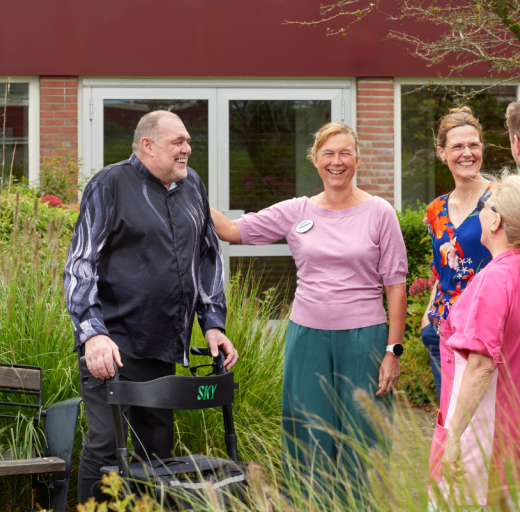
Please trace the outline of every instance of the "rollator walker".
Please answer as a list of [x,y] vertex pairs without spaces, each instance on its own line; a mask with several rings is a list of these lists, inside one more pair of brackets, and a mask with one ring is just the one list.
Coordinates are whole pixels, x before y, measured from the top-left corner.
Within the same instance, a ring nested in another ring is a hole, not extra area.
[[[138,492],[148,486],[148,494],[152,488],[158,502],[169,508],[174,508],[178,503],[188,510],[191,508],[187,499],[190,495],[199,501],[210,485],[225,506],[227,499],[224,495],[230,493],[241,499],[244,494],[245,481],[244,472],[246,466],[238,461],[237,442],[232,411],[232,405],[235,399],[235,391],[239,386],[234,380],[234,372],[228,372],[224,366],[225,354],[219,349],[219,355],[213,359],[213,363],[189,368],[193,376],[168,376],[145,382],[132,382],[119,380],[119,370],[114,363],[115,376],[106,381],[107,393],[107,403],[112,406],[117,449],[116,451],[118,466],[104,466],[100,471],[105,474],[115,471],[125,480],[131,492]],[[159,460],[157,459],[130,463],[122,409],[122,405],[179,410],[206,409],[216,407],[222,407],[227,454],[230,459],[225,459],[198,454]],[[195,356],[211,356],[210,348],[192,347],[190,353]],[[205,376],[197,376],[197,370],[203,367],[212,367],[212,372]]]

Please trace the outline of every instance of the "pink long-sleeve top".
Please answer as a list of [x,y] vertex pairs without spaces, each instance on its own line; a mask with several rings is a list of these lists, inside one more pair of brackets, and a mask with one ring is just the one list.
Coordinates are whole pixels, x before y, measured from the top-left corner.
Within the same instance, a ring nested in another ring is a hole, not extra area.
[[[382,297],[383,286],[405,283],[407,271],[406,250],[396,214],[392,206],[382,198],[374,197],[359,205],[344,210],[333,210],[322,208],[306,196],[278,203],[257,213],[248,213],[236,222],[244,245],[264,245],[286,238],[296,263],[298,280],[291,318],[294,323],[310,328],[329,330],[340,330],[360,328],[387,322]],[[307,232],[299,233],[296,228],[303,221],[313,221],[313,227]]]

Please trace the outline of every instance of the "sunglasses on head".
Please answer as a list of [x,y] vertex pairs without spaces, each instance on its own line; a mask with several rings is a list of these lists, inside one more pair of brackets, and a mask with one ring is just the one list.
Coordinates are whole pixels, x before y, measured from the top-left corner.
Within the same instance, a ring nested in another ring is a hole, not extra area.
[[[479,198],[477,206],[477,209],[480,213],[484,207],[490,196],[483,196]],[[487,205],[496,213],[498,213],[495,207],[491,205]]]
[[[481,196],[479,200],[477,206],[478,211],[481,212],[484,207],[486,203],[489,198],[489,196]],[[498,212],[494,206],[488,204],[488,205],[491,209],[493,211],[498,214]],[[503,227],[501,223],[499,226],[500,230]]]

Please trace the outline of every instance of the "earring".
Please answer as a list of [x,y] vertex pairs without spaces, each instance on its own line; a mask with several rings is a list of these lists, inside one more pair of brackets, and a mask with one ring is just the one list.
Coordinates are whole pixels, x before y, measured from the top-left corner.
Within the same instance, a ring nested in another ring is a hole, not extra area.
[[494,234],[495,232],[495,231],[492,227],[491,229],[491,233]]

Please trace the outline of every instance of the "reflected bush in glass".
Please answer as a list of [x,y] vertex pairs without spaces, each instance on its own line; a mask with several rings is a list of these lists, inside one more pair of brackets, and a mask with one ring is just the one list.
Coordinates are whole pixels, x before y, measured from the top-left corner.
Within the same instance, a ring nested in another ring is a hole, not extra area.
[[[450,109],[460,105],[460,99],[455,92],[469,92],[474,88],[470,87],[452,89],[413,92],[417,86],[402,86],[401,111],[402,163],[402,208],[417,208],[417,199],[422,203],[428,203],[436,197],[453,190],[454,182],[450,171],[436,156],[436,149],[434,145],[434,134],[437,130],[441,118],[448,113]],[[479,95],[467,103],[483,126],[486,145],[482,170],[491,174],[498,171],[504,166],[512,166],[513,162],[510,154],[508,137],[504,135],[505,111],[509,103],[516,100],[516,86],[496,86]]]
[[330,101],[278,101],[256,100],[231,100],[230,107],[230,209],[243,209],[247,212],[260,210],[278,202],[298,196],[311,196],[321,191],[322,183],[317,172],[312,164],[306,160],[306,151],[313,141],[312,134],[325,123],[330,121]]

